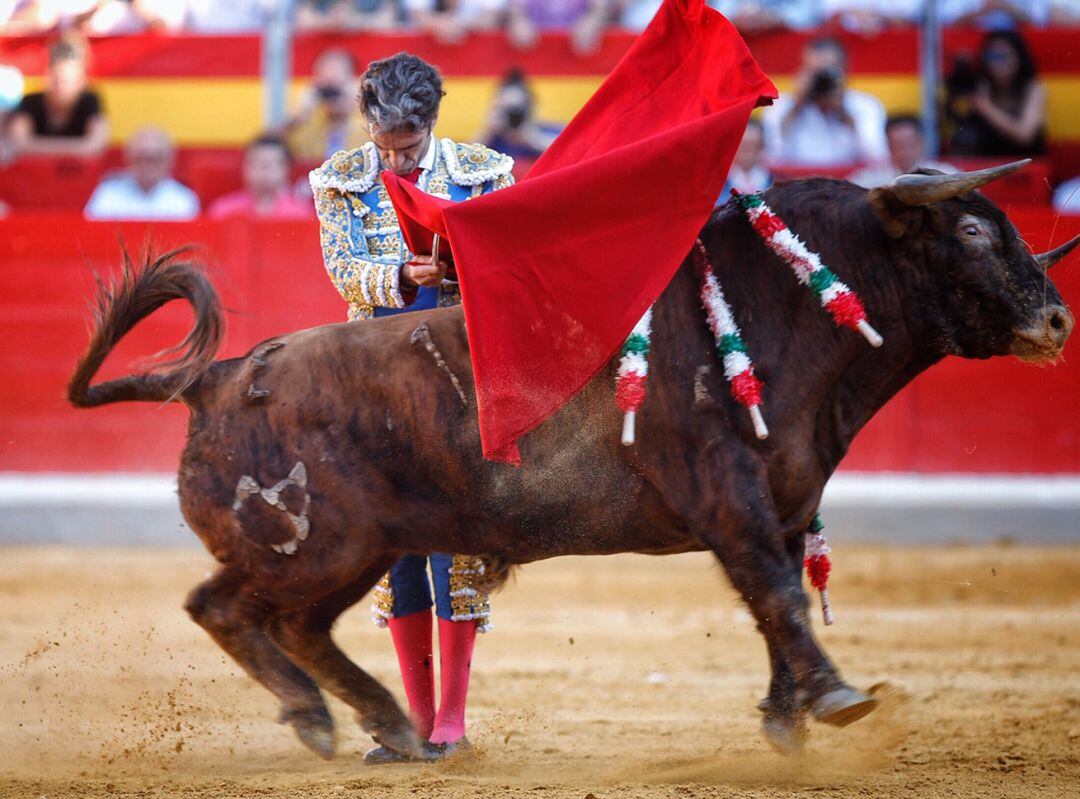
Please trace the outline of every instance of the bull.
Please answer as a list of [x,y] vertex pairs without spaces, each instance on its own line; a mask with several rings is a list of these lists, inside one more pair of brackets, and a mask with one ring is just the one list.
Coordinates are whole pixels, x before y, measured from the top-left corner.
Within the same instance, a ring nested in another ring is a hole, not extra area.
[[[828,481],[860,429],[902,386],[949,354],[973,359],[1011,354],[1038,364],[1057,361],[1074,322],[1046,271],[1078,244],[1079,237],[1049,253],[1031,255],[1005,214],[975,189],[1020,167],[1020,163],[970,173],[909,175],[869,192],[841,180],[807,179],[775,185],[764,199],[861,297],[886,344],[874,351],[852,333],[837,329],[762,243],[742,213],[730,206],[713,214],[700,236],[744,331],[764,385],[771,436],[758,441],[745,412],[731,399],[704,319],[691,260],[686,260],[654,307],[650,394],[638,416],[639,441],[633,448],[620,447],[611,367],[522,442],[523,469],[482,460],[467,337],[460,307],[356,323],[332,324],[269,339],[239,359],[213,360],[224,329],[217,294],[199,268],[173,252],[135,269],[127,259],[119,281],[101,290],[92,339],[69,384],[70,402],[81,408],[121,401],[182,402],[190,411],[189,434],[179,469],[179,499],[185,518],[221,567],[186,599],[186,611],[247,673],[274,694],[302,742],[325,758],[334,755],[334,725],[321,692],[328,691],[355,709],[362,728],[385,746],[418,755],[417,735],[389,692],[334,645],[330,628],[403,554],[445,551],[488,556],[490,564],[522,564],[555,556],[713,551],[755,619],[768,647],[772,678],[762,707],[767,740],[786,752],[802,744],[807,717],[840,726],[871,712],[875,699],[846,684],[812,633],[801,573],[805,533]],[[94,374],[121,337],[155,309],[176,298],[193,304],[196,320],[176,361],[154,371],[91,385]]]

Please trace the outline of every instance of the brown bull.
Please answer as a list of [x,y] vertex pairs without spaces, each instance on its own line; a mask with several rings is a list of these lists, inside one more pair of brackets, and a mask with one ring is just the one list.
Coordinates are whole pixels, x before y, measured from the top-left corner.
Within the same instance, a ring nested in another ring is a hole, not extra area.
[[[886,344],[874,351],[858,335],[837,328],[756,235],[741,212],[730,207],[715,214],[701,234],[763,379],[770,438],[757,441],[746,412],[731,400],[698,297],[698,282],[688,259],[655,306],[649,395],[638,417],[638,445],[621,447],[611,367],[523,442],[520,470],[482,460],[465,326],[459,307],[310,329],[266,341],[242,358],[213,362],[222,329],[218,298],[200,270],[168,254],[138,271],[127,268],[118,285],[102,293],[95,334],[70,383],[70,400],[80,408],[125,400],[183,401],[191,411],[189,438],[180,466],[179,493],[183,514],[222,568],[188,597],[186,610],[248,673],[276,695],[302,741],[326,758],[333,754],[333,724],[320,690],[328,690],[357,710],[362,727],[387,746],[416,753],[419,741],[388,691],[337,648],[329,634],[336,617],[363,597],[400,555],[435,551],[486,554],[511,565],[562,555],[713,550],[746,602],[767,642],[773,675],[764,708],[766,735],[781,749],[799,745],[807,713],[833,725],[851,722],[873,709],[874,700],[847,686],[812,636],[801,575],[803,537],[828,480],[859,430],[908,381],[947,355],[977,358],[1011,354],[1040,363],[1057,360],[1074,322],[1045,271],[1078,242],[1032,257],[1004,213],[973,189],[1020,165],[958,176],[916,175],[870,193],[843,181],[812,179],[777,185],[765,200],[846,283],[858,290]],[[120,337],[151,312],[175,297],[190,300],[197,314],[183,357],[166,370],[90,386],[89,381]]]

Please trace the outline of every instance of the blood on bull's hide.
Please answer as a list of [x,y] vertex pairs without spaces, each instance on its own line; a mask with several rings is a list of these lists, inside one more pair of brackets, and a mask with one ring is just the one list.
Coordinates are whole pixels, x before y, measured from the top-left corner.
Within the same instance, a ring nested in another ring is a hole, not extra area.
[[[631,449],[619,445],[620,420],[612,398],[614,364],[522,442],[522,469],[482,461],[467,340],[460,307],[316,328],[278,337],[241,358],[213,361],[224,328],[218,297],[202,272],[174,251],[135,269],[128,261],[117,283],[101,292],[92,340],[69,385],[70,400],[80,408],[127,400],[183,402],[191,411],[190,433],[180,468],[180,501],[185,517],[222,566],[187,599],[190,614],[248,673],[275,694],[303,742],[325,757],[333,755],[333,724],[321,693],[328,690],[357,710],[362,727],[391,749],[417,753],[420,742],[389,692],[336,648],[329,631],[339,614],[363,597],[401,554],[439,551],[489,555],[502,566],[562,555],[713,550],[756,620],[768,647],[772,676],[763,710],[767,738],[785,752],[802,744],[808,715],[830,724],[848,724],[874,709],[874,699],[847,685],[811,633],[802,578],[803,538],[828,480],[859,430],[905,383],[949,354],[976,359],[1008,354],[1043,363],[1058,359],[1074,322],[1045,271],[1068,254],[1080,237],[1050,253],[1031,255],[1002,211],[975,190],[1019,164],[967,174],[902,176],[892,186],[867,191],[839,180],[809,179],[775,185],[764,199],[861,298],[886,344],[874,351],[856,334],[836,328],[735,209],[721,209],[700,233],[761,377],[772,435],[762,442],[728,392],[702,312],[694,270],[687,260],[654,307],[649,395],[638,415],[639,442]],[[132,326],[174,297],[190,301],[196,318],[179,360],[160,371],[89,385],[107,354]]]

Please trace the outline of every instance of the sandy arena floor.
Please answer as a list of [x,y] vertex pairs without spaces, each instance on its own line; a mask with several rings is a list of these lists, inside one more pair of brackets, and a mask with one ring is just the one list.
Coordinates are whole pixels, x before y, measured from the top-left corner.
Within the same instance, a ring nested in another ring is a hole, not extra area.
[[[568,559],[530,566],[496,600],[496,632],[480,639],[471,702],[472,753],[440,766],[365,768],[359,758],[370,745],[345,706],[332,700],[339,736],[339,757],[327,764],[302,748],[289,728],[275,724],[276,702],[226,658],[179,608],[185,594],[213,565],[200,550],[0,549],[0,797],[411,797],[527,797],[595,799],[622,797],[1048,797],[1080,794],[1080,549],[1001,547],[920,550],[841,547],[831,588],[839,624],[818,633],[847,678],[859,687],[889,681],[884,708],[845,730],[814,725],[809,752],[790,760],[772,753],[760,735],[755,703],[764,693],[768,675],[763,643],[709,557]],[[347,651],[401,696],[388,635],[370,625],[364,602],[341,619],[337,636]]]

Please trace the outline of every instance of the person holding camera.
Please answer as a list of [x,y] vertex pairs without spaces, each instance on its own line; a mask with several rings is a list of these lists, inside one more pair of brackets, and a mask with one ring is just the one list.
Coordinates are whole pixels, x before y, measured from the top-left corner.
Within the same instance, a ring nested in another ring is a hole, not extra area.
[[560,126],[537,121],[534,115],[534,94],[524,74],[519,68],[512,68],[504,76],[498,88],[483,131],[476,139],[491,149],[508,155],[521,165],[531,165],[550,145],[561,130]]
[[1046,88],[1038,78],[1034,60],[1023,38],[1016,31],[1002,30],[986,34],[980,50],[976,67],[964,53],[959,56],[946,82],[946,120],[951,124],[950,151],[954,156],[973,157],[1011,157],[1044,155],[1046,148]]
[[782,97],[762,115],[772,163],[800,167],[837,168],[884,160],[888,155],[884,133],[886,114],[881,102],[871,95],[848,88],[846,84],[847,54],[841,43],[834,38],[822,37],[809,41],[803,50],[803,63],[792,92]]
[[296,113],[285,126],[284,132],[290,152],[298,161],[321,162],[337,151],[357,148],[367,141],[367,133],[354,113],[357,81],[355,60],[346,50],[331,49],[320,53],[313,65],[312,82],[302,96]]

